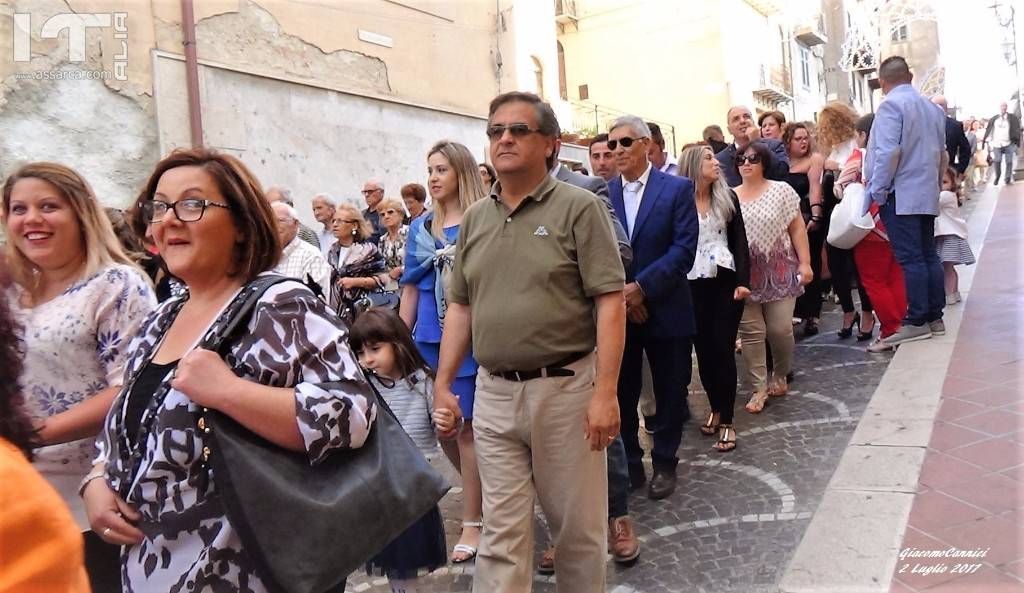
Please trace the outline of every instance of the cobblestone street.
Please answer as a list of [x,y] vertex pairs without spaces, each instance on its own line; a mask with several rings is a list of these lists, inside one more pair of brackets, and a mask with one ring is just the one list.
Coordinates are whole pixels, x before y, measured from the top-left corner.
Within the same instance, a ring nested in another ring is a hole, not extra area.
[[[820,335],[807,339],[798,338],[795,357],[796,377],[788,396],[771,400],[763,413],[754,417],[741,409],[749,394],[742,389],[737,400],[738,449],[725,455],[711,450],[713,438],[701,435],[696,426],[706,417],[708,406],[704,392],[691,390],[689,397],[692,420],[688,422],[680,452],[679,489],[667,500],[650,501],[642,490],[630,494],[630,512],[641,540],[641,556],[633,566],[620,567],[609,561],[608,592],[619,593],[713,592],[718,593],[754,593],[774,591],[867,404],[891,357],[865,353],[866,342],[835,338],[842,319],[838,306],[829,303],[823,316]],[[421,592],[470,592],[472,564],[463,567],[451,565],[423,578]],[[452,493],[442,502],[450,548],[458,539],[459,498]],[[387,580],[359,575],[350,578],[348,592],[388,592]],[[554,577],[536,576],[534,592],[554,592]],[[537,559],[546,545],[546,533],[537,523]],[[693,387],[699,387],[695,370]]]

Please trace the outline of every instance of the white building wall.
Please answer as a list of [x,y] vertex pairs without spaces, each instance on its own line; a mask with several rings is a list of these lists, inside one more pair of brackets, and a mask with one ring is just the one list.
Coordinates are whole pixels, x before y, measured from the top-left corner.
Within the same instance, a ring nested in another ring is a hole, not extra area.
[[[365,180],[375,176],[383,181],[386,197],[399,197],[400,186],[414,181],[426,185],[426,152],[439,139],[450,139],[467,145],[478,160],[483,160],[486,145],[485,118],[376,99],[335,90],[201,64],[200,81],[203,100],[205,140],[210,147],[228,151],[243,159],[264,186],[281,185],[291,188],[301,220],[314,227],[310,201],[314,194],[325,191],[335,198],[364,205],[360,191]],[[183,61],[158,53],[154,64],[157,115],[161,154],[187,143],[187,107],[180,92],[185,86]]]

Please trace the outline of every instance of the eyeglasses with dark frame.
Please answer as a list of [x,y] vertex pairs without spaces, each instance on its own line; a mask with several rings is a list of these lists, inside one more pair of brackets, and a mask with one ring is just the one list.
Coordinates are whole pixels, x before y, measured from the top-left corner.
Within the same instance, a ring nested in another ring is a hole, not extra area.
[[388,209],[384,211],[383,210],[382,215],[392,215],[398,213],[398,211],[394,209]]
[[376,189],[372,189],[366,190],[368,189],[361,190],[362,195],[365,197],[370,195],[378,191],[382,191],[382,189],[380,188],[374,188]]
[[143,203],[142,212],[144,220],[148,223],[159,223],[163,221],[168,211],[173,210],[176,218],[182,222],[194,222],[200,220],[208,207],[213,206],[230,210],[230,206],[205,199],[193,198],[188,198],[172,203],[159,200],[151,200]]
[[614,151],[620,143],[625,150],[631,147],[633,143],[648,138],[646,137],[633,138],[629,137],[624,137],[620,139],[609,139],[607,143],[608,149]]
[[502,138],[507,130],[514,138],[521,138],[533,133],[540,132],[540,130],[535,128],[531,128],[527,123],[514,123],[506,125],[500,124],[489,125],[486,132],[488,138],[493,141]]
[[738,166],[742,166],[746,163],[750,163],[751,165],[760,164],[762,161],[760,155],[756,154],[750,155],[737,155],[735,161]]
[[360,222],[357,220],[353,220],[333,219],[332,224],[346,223],[349,224],[357,224]]

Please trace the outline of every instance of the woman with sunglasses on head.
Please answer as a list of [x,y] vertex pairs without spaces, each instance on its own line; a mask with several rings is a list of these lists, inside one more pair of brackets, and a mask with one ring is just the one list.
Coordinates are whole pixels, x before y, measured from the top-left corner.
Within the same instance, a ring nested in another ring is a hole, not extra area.
[[91,525],[106,542],[126,546],[120,560],[124,591],[228,591],[267,592],[266,580],[227,514],[223,484],[229,477],[209,471],[207,448],[217,446],[206,433],[205,409],[215,410],[265,446],[297,452],[315,466],[335,450],[362,447],[376,414],[370,390],[347,343],[347,328],[301,280],[284,280],[267,288],[256,302],[247,323],[216,352],[196,347],[205,336],[219,334],[221,316],[249,297],[248,287],[275,266],[282,250],[272,210],[258,182],[239,159],[202,148],[175,151],[158,163],[141,193],[142,213],[170,272],[188,286],[187,294],[169,299],[150,315],[132,346],[123,388],[115,401],[98,441],[97,463],[81,485]]
[[382,200],[377,209],[385,230],[379,241],[379,248],[384,258],[388,276],[383,289],[388,292],[396,292],[400,289],[398,281],[401,277],[404,269],[405,251],[409,227],[403,223],[404,217],[402,202],[396,199],[391,198]]
[[[772,153],[763,142],[756,141],[737,157],[736,164],[742,183],[736,188],[748,241],[750,261],[750,295],[746,301],[739,329],[749,380],[753,393],[745,408],[750,414],[762,411],[769,396],[782,396],[788,393],[787,375],[790,371],[794,344],[791,320],[796,298],[803,293],[803,286],[813,279],[806,229],[800,212],[799,195],[787,184],[766,179],[763,172],[772,165]],[[769,378],[766,356],[766,342],[770,344],[774,367]]]
[[329,304],[350,323],[356,313],[351,308],[351,304],[365,294],[383,289],[390,278],[384,257],[377,245],[372,242],[373,227],[364,217],[361,211],[349,202],[337,205],[333,219],[333,231],[337,240],[329,252],[327,260],[333,269],[332,278],[332,286]]
[[733,426],[733,412],[737,388],[734,343],[744,307],[743,301],[750,293],[749,249],[740,205],[736,195],[725,182],[721,174],[720,165],[709,146],[698,145],[685,148],[679,159],[679,175],[692,179],[695,184],[695,200],[700,228],[694,266],[687,275],[693,299],[697,330],[693,340],[701,383],[709,400],[711,412],[707,420],[700,428],[702,434],[710,436],[717,433],[719,438],[714,447],[718,452],[727,452],[736,448],[736,432]]
[[[486,195],[477,164],[468,148],[461,144],[444,140],[434,145],[427,154],[428,186],[434,209],[426,215],[414,220],[410,228],[406,250],[405,270],[401,282],[400,318],[412,329],[416,346],[432,369],[437,369],[444,320],[447,304],[445,293],[455,254],[456,241],[465,210]],[[477,365],[470,352],[463,361],[451,388],[459,400],[459,407],[466,424],[456,438],[455,447],[450,440],[442,440],[442,448],[462,478],[463,496],[462,534],[451,555],[453,563],[467,562],[476,556],[482,529],[482,492],[473,436],[472,424]]]
[[813,150],[811,132],[806,123],[796,122],[788,124],[782,138],[790,159],[790,169],[785,180],[800,197],[801,210],[807,230],[812,270],[815,278],[805,286],[804,294],[797,299],[794,314],[804,322],[803,335],[809,337],[819,333],[818,323],[821,313],[823,296],[822,267],[822,256],[827,230],[823,202],[822,177],[824,165],[824,157]]
[[22,329],[24,368],[19,381],[24,386],[26,409],[39,431],[34,465],[64,499],[85,535],[86,562],[95,591],[119,591],[118,548],[105,544],[89,527],[84,506],[78,495],[79,482],[88,474],[94,452],[93,443],[120,385],[129,350],[128,344],[156,303],[149,281],[123,251],[89,184],[75,171],[57,163],[31,163],[15,171],[3,185],[4,233],[8,239],[6,260],[15,283],[4,292],[15,319]]

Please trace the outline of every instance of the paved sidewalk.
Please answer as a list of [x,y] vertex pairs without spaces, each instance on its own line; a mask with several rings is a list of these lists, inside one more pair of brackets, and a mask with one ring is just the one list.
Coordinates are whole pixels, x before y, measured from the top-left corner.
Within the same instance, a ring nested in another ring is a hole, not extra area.
[[[903,558],[897,564],[891,593],[1018,593],[1024,590],[1024,400],[1024,275],[1024,188],[1019,185],[1001,191],[962,318],[960,330],[946,375],[936,419],[925,455],[902,547]],[[929,552],[940,552],[949,556],[928,557]],[[972,556],[956,557],[965,552]]]

